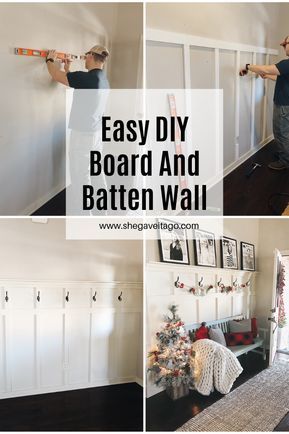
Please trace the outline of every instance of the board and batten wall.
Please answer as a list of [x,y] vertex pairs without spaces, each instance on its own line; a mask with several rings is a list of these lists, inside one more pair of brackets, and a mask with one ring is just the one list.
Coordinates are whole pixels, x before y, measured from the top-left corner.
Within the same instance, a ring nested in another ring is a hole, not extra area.
[[253,74],[240,78],[238,74],[239,68],[247,63],[274,64],[280,57],[278,53],[279,43],[288,33],[285,17],[289,18],[289,9],[287,4],[192,4],[181,4],[171,3],[165,6],[161,4],[149,4],[147,8],[147,87],[152,88],[223,88],[224,108],[224,173],[227,174],[272,139],[272,101],[275,83],[257,78]]
[[[259,263],[258,259],[259,249],[259,219],[246,219],[246,224],[243,220],[226,218],[223,227],[224,235],[237,240],[239,268],[240,268],[240,241],[248,242],[255,245],[256,263],[256,273],[239,270],[226,270],[221,268],[220,247],[220,242],[216,239],[217,268],[196,266],[193,249],[193,241],[188,239],[190,266],[183,265],[160,263],[158,242],[153,240],[147,241],[146,272],[146,298],[147,302],[146,309],[147,314],[146,325],[146,349],[147,353],[156,343],[155,333],[161,329],[164,315],[168,313],[168,306],[174,303],[179,306],[179,315],[186,324],[199,324],[203,321],[208,321],[240,315],[249,316],[255,314],[256,296],[256,284],[259,274]],[[175,287],[174,283],[178,277],[186,285],[196,287],[202,276],[204,287],[211,284],[215,287],[205,296],[195,296],[188,292],[187,286],[183,289]],[[239,287],[237,291],[228,294],[220,293],[217,287],[217,282],[221,280],[226,285],[231,285],[236,279],[239,285],[243,284],[250,280],[250,286],[245,288]],[[161,389],[153,385],[148,375],[147,380],[147,398],[161,391]],[[206,230],[208,228],[200,226],[200,229]]]
[[65,239],[65,219],[49,219],[47,224],[32,223],[31,219],[0,219],[1,258],[0,281],[0,398],[88,387],[132,381],[142,382],[143,373],[142,369],[142,300],[143,296],[142,281],[142,243],[134,241],[71,241]]
[[[14,47],[42,49],[54,49],[79,55],[83,54],[96,44],[106,44],[111,53],[106,69],[112,88],[134,88],[139,86],[138,82],[140,65],[140,40],[142,32],[142,4],[135,5],[112,3],[14,3],[1,3],[0,8],[0,49],[2,64],[0,75],[1,80],[0,127],[0,182],[1,186],[0,203],[0,215],[29,215],[62,190],[65,186],[65,86],[52,81],[48,73],[44,59],[14,55]],[[84,70],[84,61],[74,61],[70,70]],[[133,23],[128,32],[127,14]]]

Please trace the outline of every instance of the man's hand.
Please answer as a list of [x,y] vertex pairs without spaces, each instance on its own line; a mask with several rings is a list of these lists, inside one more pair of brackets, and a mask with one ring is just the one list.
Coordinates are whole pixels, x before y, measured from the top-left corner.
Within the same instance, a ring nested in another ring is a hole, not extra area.
[[70,71],[71,62],[72,62],[70,58],[66,58],[65,60],[64,58],[64,70],[66,73]]
[[46,59],[52,59],[54,61],[58,60],[57,59],[57,55],[56,50],[49,50],[47,55]]
[[[54,62],[48,61],[47,64],[46,62],[48,71],[52,78],[56,81],[69,87],[69,83],[66,75],[68,71],[61,71],[59,68],[59,63],[56,64],[55,59],[56,61],[57,57],[56,50],[49,50],[47,55],[47,59],[52,59],[53,61]],[[69,68],[68,64],[67,67]]]

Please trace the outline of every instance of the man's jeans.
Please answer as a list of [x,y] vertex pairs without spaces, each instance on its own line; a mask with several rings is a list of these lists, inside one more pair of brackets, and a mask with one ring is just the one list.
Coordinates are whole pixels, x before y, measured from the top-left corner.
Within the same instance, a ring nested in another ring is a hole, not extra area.
[[[68,193],[66,205],[67,205],[67,215],[90,215],[90,211],[82,211],[83,193],[83,185],[91,185],[96,189],[103,189],[107,190],[107,186],[105,177],[103,173],[95,177],[90,177],[90,151],[94,150],[102,152],[101,132],[91,133],[85,133],[72,130],[69,145],[69,161],[71,185]],[[91,213],[95,214],[106,215],[106,211],[99,211],[94,209]]]
[[274,105],[273,116],[273,131],[275,142],[277,146],[277,150],[279,159],[285,166],[289,168],[289,106],[284,106]]

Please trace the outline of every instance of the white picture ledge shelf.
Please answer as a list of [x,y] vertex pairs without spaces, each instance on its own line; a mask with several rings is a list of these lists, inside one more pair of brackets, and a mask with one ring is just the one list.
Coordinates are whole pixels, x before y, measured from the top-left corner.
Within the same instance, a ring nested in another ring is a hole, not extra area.
[[162,262],[156,262],[150,261],[146,266],[148,271],[158,271],[162,272],[164,271],[168,271],[176,273],[179,272],[184,274],[197,273],[201,274],[202,272],[205,274],[220,274],[220,273],[228,275],[237,274],[241,276],[257,275],[259,271],[249,271],[237,269],[238,270],[232,269],[228,269],[216,267],[210,267],[191,265],[174,264]]

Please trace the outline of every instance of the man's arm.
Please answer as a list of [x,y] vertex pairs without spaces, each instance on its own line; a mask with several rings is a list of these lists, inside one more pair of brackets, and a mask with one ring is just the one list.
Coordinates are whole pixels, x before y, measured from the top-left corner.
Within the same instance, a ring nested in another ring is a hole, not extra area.
[[277,76],[276,75],[264,74],[260,74],[261,78],[265,79],[269,79],[273,81],[276,81],[277,80]]
[[261,75],[269,75],[276,76],[276,77],[280,75],[280,73],[278,69],[275,64],[269,65],[253,65],[249,64],[245,67],[247,68],[242,68],[240,71],[240,75],[243,76],[247,74],[249,72],[248,71]]
[[61,71],[55,63],[57,58],[56,51],[52,50],[48,52],[47,59],[51,59],[54,61],[47,61],[47,67],[48,71],[52,78],[54,80],[64,85],[69,86],[69,83],[66,75],[69,70],[69,67],[70,63],[66,62],[65,63],[65,71]]

